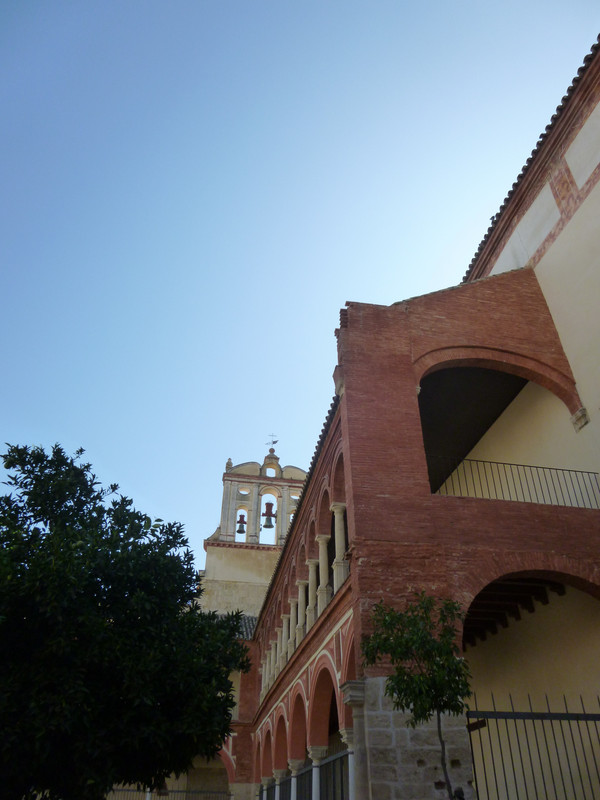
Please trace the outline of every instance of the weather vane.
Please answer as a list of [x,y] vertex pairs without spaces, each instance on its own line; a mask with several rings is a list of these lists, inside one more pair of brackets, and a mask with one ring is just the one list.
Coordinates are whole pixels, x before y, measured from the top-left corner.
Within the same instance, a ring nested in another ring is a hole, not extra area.
[[278,439],[275,438],[276,434],[271,433],[273,434],[269,434],[271,440],[266,443],[264,443],[268,446],[273,447],[278,443]]

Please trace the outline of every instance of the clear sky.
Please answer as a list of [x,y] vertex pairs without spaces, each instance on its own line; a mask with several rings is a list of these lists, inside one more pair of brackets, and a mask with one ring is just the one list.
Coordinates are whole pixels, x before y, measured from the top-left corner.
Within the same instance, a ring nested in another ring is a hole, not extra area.
[[224,463],[263,459],[274,433],[281,462],[308,468],[332,397],[339,309],[349,300],[385,304],[459,283],[488,226],[600,31],[599,0],[446,0],[412,3],[394,0],[3,0],[0,6],[0,239],[2,346],[0,441],[85,448],[102,482],[116,482],[147,514],[183,522],[200,567],[205,559],[202,543],[219,524]]

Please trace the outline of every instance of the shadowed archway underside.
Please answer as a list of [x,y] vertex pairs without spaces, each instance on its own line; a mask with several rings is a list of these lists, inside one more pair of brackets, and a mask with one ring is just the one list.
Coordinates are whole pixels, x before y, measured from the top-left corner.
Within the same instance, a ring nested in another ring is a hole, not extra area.
[[438,490],[444,481],[463,460],[471,450],[527,383],[526,379],[509,373],[478,367],[455,367],[435,371],[423,378],[419,395],[419,404],[424,444],[432,493]]

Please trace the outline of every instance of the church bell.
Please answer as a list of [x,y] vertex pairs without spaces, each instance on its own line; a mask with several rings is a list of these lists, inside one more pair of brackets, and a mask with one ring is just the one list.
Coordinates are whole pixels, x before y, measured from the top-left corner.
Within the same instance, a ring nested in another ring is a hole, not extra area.
[[274,528],[273,517],[276,517],[276,512],[273,512],[273,502],[265,502],[265,512],[261,516],[266,518],[266,519],[263,525],[264,528]]
[[237,534],[244,534],[245,532],[245,528],[246,522],[245,517],[243,513],[240,513],[239,517],[237,521],[238,527],[236,531]]

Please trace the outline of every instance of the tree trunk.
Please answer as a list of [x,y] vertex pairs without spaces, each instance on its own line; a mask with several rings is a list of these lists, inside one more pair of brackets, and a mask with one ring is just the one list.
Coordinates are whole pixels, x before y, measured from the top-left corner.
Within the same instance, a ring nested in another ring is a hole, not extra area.
[[447,769],[445,750],[445,742],[442,735],[441,718],[441,713],[437,710],[437,727],[441,750],[441,763],[447,789],[449,800],[453,800],[453,795],[451,781]]

